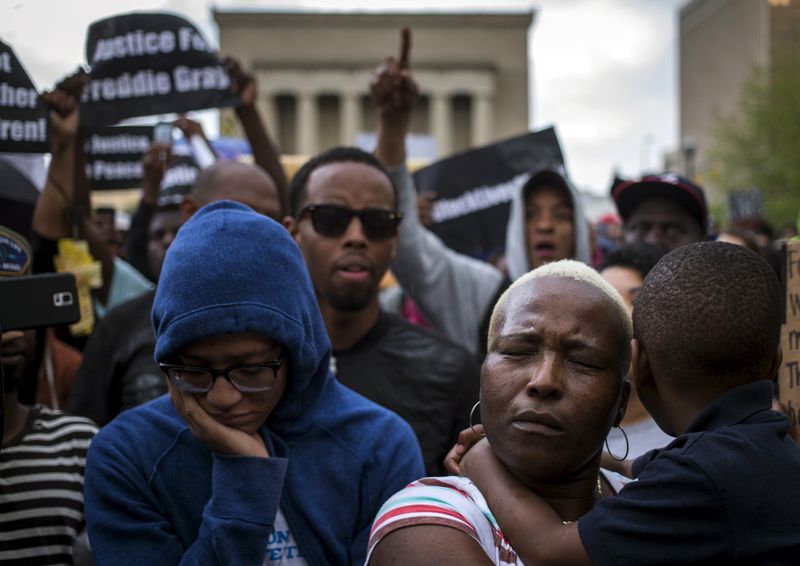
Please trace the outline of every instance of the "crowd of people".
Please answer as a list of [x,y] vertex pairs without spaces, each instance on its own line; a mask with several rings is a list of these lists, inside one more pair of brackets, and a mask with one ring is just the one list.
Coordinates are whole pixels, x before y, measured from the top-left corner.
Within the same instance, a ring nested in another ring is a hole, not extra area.
[[[143,193],[122,240],[106,210],[92,216],[78,104],[87,76],[78,71],[41,96],[48,109],[51,159],[39,199],[26,208],[0,194],[0,276],[54,272],[63,238],[85,240],[102,276],[92,290],[93,332],[76,336],[63,327],[2,332],[3,434],[0,455],[0,562],[4,564],[502,564],[797,563],[800,552],[800,454],[775,391],[783,306],[773,239],[734,226],[718,238],[711,235],[705,191],[691,180],[669,173],[614,183],[611,194],[618,211],[599,227],[588,224],[578,191],[556,170],[533,171],[510,204],[504,261],[493,264],[455,252],[426,227],[429,216],[408,169],[405,142],[419,88],[411,72],[408,30],[403,31],[401,54],[378,66],[369,84],[377,111],[377,144],[374,153],[338,146],[311,157],[289,180],[257,108],[257,81],[232,58],[224,61],[240,105],[234,111],[251,146],[254,164],[219,159],[203,169],[180,200],[161,198],[160,188],[172,156],[172,145],[157,140],[143,156]],[[384,299],[389,272],[419,315],[411,318]],[[203,136],[199,125],[183,117],[174,124],[186,137]]]

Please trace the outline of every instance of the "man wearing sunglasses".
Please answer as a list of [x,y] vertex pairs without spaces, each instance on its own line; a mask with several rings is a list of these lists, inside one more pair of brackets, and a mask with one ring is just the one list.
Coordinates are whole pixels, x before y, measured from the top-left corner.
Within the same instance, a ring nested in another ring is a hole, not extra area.
[[468,352],[438,335],[381,310],[378,299],[379,285],[394,256],[401,216],[396,209],[396,193],[387,172],[373,155],[354,148],[341,147],[327,151],[311,159],[295,174],[290,187],[290,208],[293,215],[283,221],[303,252],[333,350],[337,378],[353,390],[400,415],[411,425],[420,443],[427,474],[438,475],[444,473],[443,460],[462,428],[468,425],[470,408],[478,400],[479,370],[477,362]]
[[164,262],[152,311],[156,340],[155,356],[167,379],[170,394],[125,412],[101,430],[88,455],[85,501],[90,541],[97,564],[304,564],[363,564],[370,523],[385,499],[424,472],[413,432],[400,418],[339,384],[329,370],[330,344],[300,251],[282,226],[239,203],[221,201],[202,208],[182,227]]

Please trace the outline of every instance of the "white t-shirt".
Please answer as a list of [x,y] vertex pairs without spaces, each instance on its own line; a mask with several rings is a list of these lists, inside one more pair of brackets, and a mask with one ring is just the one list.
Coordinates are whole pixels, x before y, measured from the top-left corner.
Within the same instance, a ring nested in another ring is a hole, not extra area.
[[281,510],[278,507],[274,525],[273,532],[269,535],[265,557],[263,563],[264,566],[307,566],[307,563],[303,557],[299,548],[292,534]]

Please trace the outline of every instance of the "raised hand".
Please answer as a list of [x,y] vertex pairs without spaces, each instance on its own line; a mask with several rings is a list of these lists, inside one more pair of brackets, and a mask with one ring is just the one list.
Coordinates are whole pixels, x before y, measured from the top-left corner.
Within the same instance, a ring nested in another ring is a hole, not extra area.
[[241,107],[253,107],[255,104],[257,93],[256,81],[253,75],[244,71],[241,66],[238,60],[229,56],[223,59],[223,63],[229,75],[232,84],[231,89],[240,95],[241,103]]
[[426,191],[419,194],[418,193],[417,204],[419,219],[421,224],[426,227],[430,227],[434,224],[433,215],[433,207],[437,196],[435,192],[431,191]]
[[77,70],[60,81],[55,85],[55,90],[62,91],[79,101],[88,79],[88,76],[83,68],[79,67]]
[[166,169],[171,158],[171,145],[167,143],[154,142],[150,147],[143,155],[142,159],[143,169],[143,194],[142,198],[145,203],[151,206],[156,206],[160,192],[160,186],[164,176]]
[[444,461],[444,467],[451,475],[466,475],[462,466],[462,461],[467,452],[478,442],[485,437],[482,424],[477,424],[472,427],[462,430],[459,434],[456,445],[449,451]]
[[181,115],[173,121],[173,126],[179,129],[187,139],[195,135],[199,136],[206,140],[206,137],[201,124],[183,115]]
[[255,78],[252,74],[245,72],[238,61],[231,57],[225,57],[223,61],[232,83],[231,89],[240,95],[241,103],[236,109],[236,113],[252,150],[255,163],[266,171],[273,179],[278,189],[281,206],[281,214],[288,214],[289,210],[288,197],[288,183],[285,172],[280,161],[280,153],[276,145],[271,141],[264,123],[256,107],[257,93],[257,86]]
[[370,81],[370,91],[382,117],[404,116],[409,115],[418,96],[419,89],[411,74],[410,66],[411,32],[407,27],[401,31],[401,41],[399,58],[390,56],[385,61],[374,73]]
[[42,92],[41,99],[49,109],[50,141],[54,154],[67,143],[74,142],[79,128],[79,112],[77,99],[63,90],[56,89],[52,92]]
[[406,158],[405,139],[410,126],[411,112],[420,91],[411,74],[410,65],[411,33],[407,27],[401,31],[401,41],[399,59],[390,56],[374,73],[370,80],[370,90],[378,111],[377,143],[375,153],[376,157],[387,167],[393,167],[403,164]]
[[470,440],[471,444],[464,452],[459,463],[459,468],[461,475],[469,477],[474,481],[477,471],[481,470],[481,466],[485,466],[488,462],[496,460],[496,458],[486,437],[472,437]]

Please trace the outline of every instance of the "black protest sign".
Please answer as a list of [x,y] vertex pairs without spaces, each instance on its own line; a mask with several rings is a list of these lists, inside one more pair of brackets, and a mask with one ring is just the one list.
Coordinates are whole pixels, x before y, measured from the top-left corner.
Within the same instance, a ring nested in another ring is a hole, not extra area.
[[230,89],[230,79],[216,52],[193,24],[177,15],[157,13],[132,13],[100,20],[89,27],[86,43],[86,56],[91,69],[81,100],[81,119],[84,126],[108,126],[130,117],[169,113],[237,105],[239,98]]
[[161,190],[158,202],[160,206],[180,203],[183,199],[191,190],[194,184],[196,178],[200,171],[200,168],[191,154],[188,150],[177,147],[173,147],[173,156],[165,172],[161,185]]
[[0,152],[41,153],[49,151],[47,140],[47,124],[45,107],[39,100],[39,95],[26,71],[15,55],[11,47],[0,41]]
[[6,206],[8,202],[13,202],[30,205],[32,208],[37,203],[40,193],[28,177],[15,168],[16,167],[0,158],[0,199],[6,202],[2,206]]
[[555,131],[550,128],[454,155],[416,172],[414,178],[419,193],[431,191],[437,194],[432,211],[433,224],[430,228],[451,248],[461,253],[484,259],[503,252],[511,200],[533,173],[545,169],[560,170],[563,166],[563,158]]
[[152,144],[153,126],[115,126],[87,131],[85,143],[86,161],[86,174],[92,190],[104,190],[138,188],[142,186],[143,172],[142,157]]
[[728,219],[732,222],[747,220],[760,219],[764,217],[763,205],[763,201],[761,193],[758,189],[754,189],[746,191],[733,191],[728,194]]

